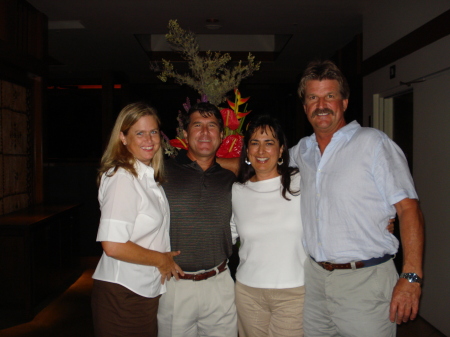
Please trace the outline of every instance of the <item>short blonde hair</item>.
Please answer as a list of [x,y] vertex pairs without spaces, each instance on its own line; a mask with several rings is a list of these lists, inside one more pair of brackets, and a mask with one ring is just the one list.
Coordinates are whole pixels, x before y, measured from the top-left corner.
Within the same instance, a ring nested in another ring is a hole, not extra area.
[[[156,109],[143,102],[138,102],[127,105],[122,109],[117,118],[114,126],[106,149],[101,159],[101,164],[96,182],[100,183],[102,175],[107,172],[112,168],[114,169],[110,176],[114,175],[120,167],[126,170],[137,177],[137,173],[134,166],[136,160],[121,141],[120,136],[121,131],[126,136],[131,127],[143,116],[153,116],[159,128],[161,124]],[[161,146],[152,158],[151,163],[154,170],[154,179],[160,184],[164,182],[164,165],[163,150]]]

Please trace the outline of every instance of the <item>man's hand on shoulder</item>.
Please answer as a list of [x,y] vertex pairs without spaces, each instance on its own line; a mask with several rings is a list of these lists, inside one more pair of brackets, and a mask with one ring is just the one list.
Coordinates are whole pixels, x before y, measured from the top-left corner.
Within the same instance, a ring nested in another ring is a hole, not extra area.
[[416,317],[418,312],[420,296],[421,296],[421,287],[419,283],[411,283],[404,278],[399,278],[393,292],[390,307],[390,318],[391,322],[395,322],[400,325],[402,322],[406,322],[411,319],[413,321]]
[[238,174],[239,168],[239,158],[222,158],[216,157],[216,162],[224,168],[229,170],[233,172],[236,176]]

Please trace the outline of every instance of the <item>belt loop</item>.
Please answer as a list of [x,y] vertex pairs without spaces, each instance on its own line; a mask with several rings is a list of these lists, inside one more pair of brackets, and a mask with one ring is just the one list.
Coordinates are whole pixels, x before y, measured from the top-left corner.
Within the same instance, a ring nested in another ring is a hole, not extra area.
[[219,273],[219,271],[217,265],[214,269],[214,271],[217,273],[214,275],[218,275]]
[[354,262],[352,262],[350,263],[351,267],[352,270],[356,270],[357,268],[356,267],[356,263]]

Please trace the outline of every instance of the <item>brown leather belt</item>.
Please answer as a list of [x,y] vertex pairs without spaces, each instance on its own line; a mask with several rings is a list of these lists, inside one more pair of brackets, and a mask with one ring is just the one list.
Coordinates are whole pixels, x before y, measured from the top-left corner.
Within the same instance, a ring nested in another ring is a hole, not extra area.
[[373,258],[366,260],[352,262],[350,263],[336,264],[328,262],[319,262],[315,261],[315,259],[311,257],[315,262],[328,271],[332,271],[336,269],[357,269],[374,266],[385,262],[393,258],[393,256],[389,254],[387,254],[383,256],[378,258]]
[[179,275],[179,279],[198,281],[205,280],[209,278],[217,275],[221,273],[226,270],[227,270],[226,265],[227,267],[227,260],[224,261],[224,262],[217,267],[209,271],[203,272],[204,273],[192,274],[185,273],[184,276]]

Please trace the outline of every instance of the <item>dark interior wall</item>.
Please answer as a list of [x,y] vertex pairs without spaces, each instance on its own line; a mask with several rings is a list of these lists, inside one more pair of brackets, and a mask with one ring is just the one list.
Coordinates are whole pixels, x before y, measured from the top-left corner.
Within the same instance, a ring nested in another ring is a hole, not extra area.
[[81,256],[93,256],[100,255],[102,250],[100,245],[95,242],[100,213],[97,198],[96,174],[98,165],[93,163],[87,163],[78,162],[74,163],[46,163],[44,167],[44,191],[45,197],[44,202],[47,204],[81,204],[79,210],[80,232],[80,239],[79,243]]
[[101,90],[80,90],[68,88],[69,89],[47,89],[47,106],[44,112],[43,121],[44,171],[44,202],[48,204],[81,204],[80,211],[80,251],[82,256],[91,255],[99,255],[101,251],[100,245],[95,244],[95,238],[99,215],[98,204],[96,197],[96,174],[102,149],[101,125],[102,121],[101,106]]

